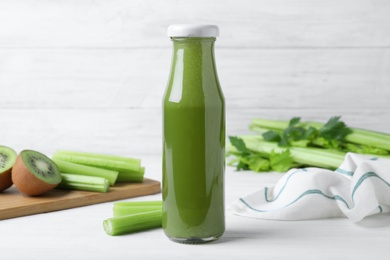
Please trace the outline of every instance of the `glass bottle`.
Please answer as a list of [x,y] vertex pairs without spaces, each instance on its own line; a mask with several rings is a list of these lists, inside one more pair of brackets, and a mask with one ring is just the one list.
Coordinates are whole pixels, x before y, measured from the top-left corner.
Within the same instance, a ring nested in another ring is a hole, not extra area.
[[188,243],[205,243],[218,239],[225,231],[224,203],[225,140],[225,104],[223,94],[218,80],[214,56],[214,43],[219,33],[218,27],[214,25],[190,25],[171,25],[168,29],[168,34],[173,43],[173,54],[170,75],[163,102],[163,177],[162,182],[163,204],[163,228],[166,235],[175,242]]

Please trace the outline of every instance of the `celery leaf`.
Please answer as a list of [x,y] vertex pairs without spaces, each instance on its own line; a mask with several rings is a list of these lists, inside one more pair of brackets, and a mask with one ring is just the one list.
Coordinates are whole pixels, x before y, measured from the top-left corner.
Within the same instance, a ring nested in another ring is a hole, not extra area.
[[250,154],[251,152],[252,151],[248,150],[246,146],[244,141],[241,138],[233,136],[230,136],[229,139],[231,144],[240,152],[246,154]]
[[281,136],[280,133],[274,130],[270,130],[262,134],[262,138],[263,137],[265,141],[278,142],[282,141],[281,140]]
[[349,127],[348,128],[344,122],[340,121],[340,117],[338,116],[339,117],[334,117],[330,118],[324,126],[319,129],[319,137],[322,137],[328,140],[335,140],[340,141],[344,140],[345,136],[353,132],[352,131]]
[[284,172],[293,167],[294,161],[291,155],[289,150],[286,150],[280,153],[277,153],[273,151],[271,152],[269,160],[270,160],[270,165],[272,170],[280,172]]

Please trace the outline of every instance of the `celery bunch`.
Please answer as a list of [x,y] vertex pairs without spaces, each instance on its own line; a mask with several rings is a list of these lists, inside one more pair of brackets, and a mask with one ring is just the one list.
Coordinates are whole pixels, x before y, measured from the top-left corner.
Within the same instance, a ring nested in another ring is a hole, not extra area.
[[326,123],[314,122],[301,122],[300,118],[296,117],[289,121],[258,119],[254,119],[250,125],[250,129],[259,134],[247,136],[236,136],[230,137],[229,150],[228,154],[234,158],[227,163],[231,166],[236,166],[237,170],[244,170],[249,169],[257,172],[268,171],[275,171],[284,172],[294,167],[309,166],[333,169],[337,168],[343,160],[347,152],[361,153],[379,156],[390,157],[390,134],[376,132],[374,131],[348,127],[344,122],[340,121],[340,117],[332,117]]
[[145,169],[141,164],[141,160],[134,158],[125,157],[105,154],[101,154],[84,152],[59,150],[53,155],[53,160],[56,164],[63,175],[67,176],[62,183],[58,186],[59,188],[92,191],[107,192],[108,190],[105,185],[105,181],[111,186],[115,185],[118,182],[142,182],[144,177]]
[[348,127],[344,122],[340,121],[340,117],[332,117],[325,123],[306,121],[308,122],[301,122],[300,118],[296,117],[289,121],[258,119],[254,119],[250,125],[250,129],[256,132],[260,132],[266,141],[278,141],[280,146],[291,146],[320,147],[334,149],[344,152],[352,152],[369,154],[388,155],[390,152],[390,134],[382,133],[370,130]]

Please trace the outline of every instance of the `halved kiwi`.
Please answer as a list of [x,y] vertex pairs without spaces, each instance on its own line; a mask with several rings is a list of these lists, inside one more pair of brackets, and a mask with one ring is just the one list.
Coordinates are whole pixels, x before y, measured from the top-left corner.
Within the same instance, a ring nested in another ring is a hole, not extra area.
[[0,146],[0,192],[5,190],[12,186],[11,170],[15,162],[17,155],[17,154],[12,148],[5,146]]
[[45,155],[39,152],[31,150],[24,150],[18,155],[12,170],[12,181],[19,191],[25,194],[30,196],[34,196],[41,195],[56,187],[61,181],[61,175],[59,170],[56,164],[49,158]]

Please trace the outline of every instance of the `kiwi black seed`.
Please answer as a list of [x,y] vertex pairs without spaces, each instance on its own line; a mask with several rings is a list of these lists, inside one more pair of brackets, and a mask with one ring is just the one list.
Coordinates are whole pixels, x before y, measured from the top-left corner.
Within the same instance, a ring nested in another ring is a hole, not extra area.
[[61,181],[61,175],[59,170],[57,166],[50,158],[43,154],[39,152],[31,150],[23,150],[18,156],[12,171],[12,179],[15,185],[19,191],[27,195],[34,196],[43,194],[57,186]]
[[11,171],[16,159],[17,155],[15,151],[11,148],[6,146],[0,146],[0,192],[7,189],[12,186],[12,184]]

